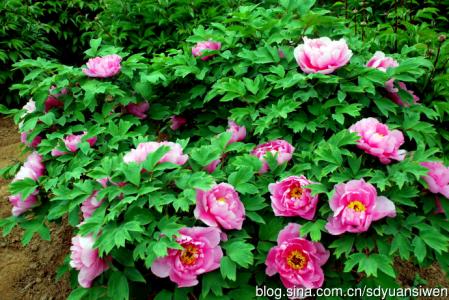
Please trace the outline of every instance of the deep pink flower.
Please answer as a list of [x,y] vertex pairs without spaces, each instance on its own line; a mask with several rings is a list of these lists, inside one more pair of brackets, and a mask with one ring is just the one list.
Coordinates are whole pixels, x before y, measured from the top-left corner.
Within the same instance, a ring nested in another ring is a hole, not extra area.
[[128,104],[125,108],[127,112],[139,118],[139,119],[143,119],[147,118],[147,114],[146,113],[148,110],[150,106],[148,102],[146,101],[138,103],[132,103]]
[[199,219],[209,226],[220,227],[227,230],[234,229],[241,230],[243,222],[245,218],[245,209],[237,193],[232,185],[225,183],[221,183],[214,186],[209,190],[205,191],[198,189],[196,196],[196,207],[194,211],[195,218]]
[[182,250],[176,249],[169,249],[167,256],[155,260],[150,270],[157,276],[162,278],[169,277],[171,281],[177,283],[178,287],[187,287],[194,286],[198,284],[197,276],[201,274],[209,272],[218,269],[223,255],[222,249],[219,245],[220,241],[220,229],[212,227],[194,227],[190,228],[182,228],[179,232],[181,236],[176,240],[183,248]]
[[355,233],[364,232],[368,230],[372,222],[387,217],[396,217],[396,211],[394,203],[384,196],[377,196],[376,188],[362,179],[360,180],[352,180],[346,183],[338,184],[334,187],[334,193],[329,204],[334,214],[328,220],[326,227],[327,231],[333,235],[339,235],[345,232],[350,232]]
[[178,129],[187,123],[187,119],[184,119],[186,118],[179,116],[175,116],[175,115],[171,117],[170,122],[171,120],[171,124],[170,128],[173,130],[177,130]]
[[[76,152],[78,149],[83,137],[88,133],[86,132],[81,133],[83,134],[71,134],[64,138],[64,143],[68,150],[72,152]],[[92,148],[96,142],[97,138],[93,137],[86,140],[89,144]]]
[[221,161],[221,159],[217,159],[215,160],[214,160],[209,164],[203,168],[203,169],[209,173],[213,173],[217,167],[218,165]]
[[28,134],[29,133],[31,132],[22,132],[21,135],[21,142],[25,145],[32,148],[36,148],[40,143],[42,141],[42,137],[38,136],[35,137],[31,143],[30,144],[27,140]]
[[149,154],[155,152],[159,148],[163,146],[167,146],[170,148],[169,152],[164,155],[159,161],[159,163],[170,162],[174,164],[183,165],[188,159],[188,155],[184,154],[183,153],[181,145],[176,143],[170,142],[147,142],[145,143],[140,143],[135,150],[133,149],[125,155],[123,159],[125,163],[135,162],[136,163],[140,163],[144,162]]
[[[399,96],[399,89],[394,87],[394,79],[390,79],[385,83],[385,87],[388,93],[389,98],[399,105],[407,107],[411,105],[408,103]],[[410,95],[413,99],[413,103],[416,104],[420,99],[412,90],[408,90],[406,84],[402,82],[399,82],[399,88],[404,91],[410,94]]]
[[113,55],[109,55],[101,57],[90,58],[86,64],[87,68],[83,69],[83,71],[87,76],[91,77],[95,77],[104,78],[111,77],[115,75],[120,72],[121,68],[121,62],[122,58],[115,54],[111,54]]
[[425,167],[429,170],[426,176],[422,177],[428,185],[429,190],[433,193],[439,193],[449,199],[449,168],[445,166],[440,162],[422,162],[421,165]]
[[[204,51],[207,50],[220,50],[221,46],[221,42],[208,41],[204,41],[202,42],[198,42],[192,49],[192,54],[195,58],[196,57],[202,56]],[[201,57],[201,60],[205,61],[211,58],[214,55],[209,55]]]
[[70,266],[75,269],[80,271],[78,275],[78,281],[80,285],[84,288],[90,288],[93,280],[97,277],[103,272],[108,269],[107,259],[103,259],[99,257],[98,250],[93,248],[95,241],[91,235],[85,236],[78,235],[72,238],[71,254],[70,259]]
[[302,176],[290,176],[279,182],[271,183],[268,188],[271,194],[271,203],[275,216],[299,216],[308,220],[313,220],[318,200],[318,195],[312,196],[310,189],[306,188],[306,186],[312,183],[305,176],[301,175]]
[[244,126],[240,126],[238,125],[234,122],[230,120],[228,122],[229,129],[228,127],[227,132],[231,132],[232,134],[231,138],[228,143],[228,145],[235,142],[239,142],[245,139],[246,135],[246,129]]
[[375,68],[384,72],[389,68],[395,67],[399,66],[398,62],[392,58],[390,57],[386,57],[384,53],[380,51],[376,51],[373,57],[367,62],[366,66],[371,68]]
[[321,287],[324,281],[324,274],[321,267],[326,263],[329,257],[329,251],[326,250],[321,243],[316,242],[312,242],[300,236],[300,224],[289,223],[284,229],[280,231],[277,241],[277,246],[271,248],[266,259],[265,263],[267,267],[265,272],[269,277],[279,273],[283,285],[287,288],[317,288]]
[[47,112],[51,110],[52,108],[63,107],[64,105],[64,103],[57,98],[53,96],[49,96],[46,100],[44,105],[45,107],[45,112]]
[[402,161],[405,157],[406,151],[398,149],[404,142],[404,137],[401,131],[395,130],[390,131],[387,125],[380,123],[376,118],[366,118],[359,121],[350,127],[349,131],[357,133],[360,137],[359,141],[357,143],[357,147],[369,154],[378,157],[381,163],[388,164],[393,160]]
[[[435,195],[435,199],[436,211],[435,209],[434,214],[445,214],[444,210],[442,206],[441,201],[437,195]],[[447,201],[446,199],[445,201]]]
[[56,149],[52,149],[51,152],[51,156],[56,157],[64,155],[69,153],[67,152],[66,152]]
[[352,56],[352,52],[348,47],[345,40],[341,39],[337,41],[332,40],[327,37],[325,37],[314,39],[309,39],[304,36],[304,44],[301,44],[294,49],[294,55],[297,62],[301,69],[306,73],[317,73],[328,74],[332,73],[337,69],[342,67],[347,64]]
[[292,157],[295,148],[285,140],[274,140],[269,142],[259,145],[251,152],[251,155],[256,156],[263,164],[262,168],[259,171],[260,174],[267,172],[269,168],[268,164],[265,157],[268,152],[275,156],[277,155],[277,161],[279,165],[283,163],[288,162]]
[[37,195],[38,193],[36,189],[30,196],[24,200],[22,200],[22,198],[20,194],[9,196],[9,201],[13,207],[12,210],[12,215],[14,216],[18,216],[25,212],[31,208],[36,206],[37,204]]

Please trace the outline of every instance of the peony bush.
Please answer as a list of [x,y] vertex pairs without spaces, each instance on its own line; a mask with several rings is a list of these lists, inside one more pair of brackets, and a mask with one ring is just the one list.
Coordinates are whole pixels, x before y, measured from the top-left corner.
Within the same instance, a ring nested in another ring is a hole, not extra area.
[[[70,254],[60,272],[72,272],[74,289],[69,299],[145,299],[152,297],[159,299],[253,299],[257,286],[316,289],[320,287],[397,286],[394,259],[409,260],[422,267],[437,261],[443,269],[449,270],[447,221],[449,184],[446,135],[439,132],[448,119],[448,113],[433,105],[433,97],[422,94],[418,103],[413,96],[434,66],[412,46],[398,53],[372,39],[363,41],[339,19],[305,1],[281,1],[280,6],[241,6],[228,14],[223,22],[196,27],[191,36],[176,49],[151,55],[151,59],[102,43],[102,39],[92,39],[84,66],[67,66],[41,59],[21,61],[15,67],[32,71],[23,83],[14,86],[23,97],[33,97],[22,110],[11,110],[28,147],[33,147],[33,151],[10,185],[13,216],[2,220],[0,224],[5,235],[16,225],[25,228],[23,243],[27,244],[35,233],[48,238],[48,223],[66,218],[74,230]],[[46,106],[50,98],[62,104]]]

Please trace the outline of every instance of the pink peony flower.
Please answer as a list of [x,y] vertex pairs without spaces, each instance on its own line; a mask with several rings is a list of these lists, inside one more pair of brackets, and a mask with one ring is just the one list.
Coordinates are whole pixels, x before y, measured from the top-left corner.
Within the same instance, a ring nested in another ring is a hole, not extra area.
[[[399,89],[394,87],[394,79],[390,79],[385,83],[385,87],[391,100],[392,100],[399,105],[406,107],[410,106],[410,104],[408,103],[399,96]],[[410,94],[413,98],[413,103],[416,104],[420,99],[419,97],[415,95],[413,91],[407,89],[407,87],[405,83],[401,82],[399,82],[399,88],[404,91]]]
[[221,161],[221,159],[217,159],[215,160],[214,160],[209,164],[203,168],[203,169],[209,173],[213,173],[217,167],[218,165]]
[[115,75],[120,72],[121,68],[121,62],[122,58],[115,54],[111,54],[113,55],[109,55],[101,57],[97,57],[89,59],[87,63],[86,62],[87,69],[83,69],[84,74],[90,77],[95,77],[104,78],[111,77]]
[[144,162],[149,154],[155,152],[159,148],[163,146],[167,146],[170,148],[169,152],[164,155],[159,161],[159,163],[170,162],[174,164],[183,165],[188,159],[188,155],[183,154],[181,145],[176,143],[170,142],[147,142],[145,143],[140,143],[135,150],[134,148],[124,156],[123,160],[127,164],[131,162],[140,163]]
[[145,113],[148,111],[150,104],[146,101],[135,104],[133,103],[128,104],[125,108],[126,112],[131,114],[139,118],[139,119],[143,119],[147,118],[147,114]]
[[218,269],[223,255],[222,249],[219,245],[220,241],[220,229],[212,227],[194,227],[190,228],[183,228],[178,232],[182,235],[176,240],[184,249],[169,249],[167,256],[155,260],[150,270],[157,276],[162,278],[169,277],[171,281],[176,282],[179,288],[194,286],[198,284],[197,276],[201,274],[209,272]]
[[25,212],[31,208],[36,206],[37,202],[37,195],[38,193],[36,189],[30,196],[24,200],[22,198],[20,194],[9,196],[9,201],[13,207],[12,210],[12,215],[14,216],[18,216]]
[[63,107],[64,105],[64,103],[57,98],[53,96],[49,96],[46,100],[44,104],[45,108],[45,112],[47,112],[51,110],[52,108]]
[[196,207],[194,211],[195,218],[200,220],[209,226],[220,227],[224,229],[234,229],[241,230],[245,215],[245,209],[237,193],[232,185],[225,183],[221,183],[214,186],[209,190],[205,191],[198,189],[196,199]]
[[334,213],[328,220],[326,227],[327,231],[333,235],[339,235],[345,232],[359,233],[367,231],[372,222],[387,217],[395,217],[396,213],[395,206],[393,202],[387,198],[382,196],[377,196],[376,188],[362,179],[360,180],[352,180],[346,183],[339,184],[334,187],[334,194],[330,201],[330,207]]
[[301,44],[294,49],[294,55],[299,66],[306,73],[317,73],[328,74],[332,73],[337,69],[347,64],[352,56],[352,52],[348,47],[345,40],[341,39],[337,41],[334,41],[326,37],[315,39],[309,39],[304,36],[304,44]]
[[42,140],[43,139],[39,136],[36,136],[30,144],[27,140],[28,134],[30,132],[22,132],[21,135],[21,142],[25,145],[32,148],[35,148],[39,145]]
[[13,182],[27,178],[31,178],[32,180],[36,181],[44,174],[45,168],[44,164],[42,162],[42,157],[36,152],[32,152],[27,158],[23,166],[21,167],[13,180]]
[[53,149],[51,152],[51,156],[56,157],[61,156],[69,153],[67,152],[65,152],[57,149]]
[[22,109],[26,110],[25,111],[25,113],[22,117],[29,113],[31,113],[35,111],[36,111],[36,106],[34,101],[31,97],[28,102],[24,105]]
[[71,254],[70,259],[70,266],[75,269],[80,271],[78,275],[78,281],[80,285],[84,288],[90,288],[93,280],[97,277],[103,272],[108,269],[107,259],[101,259],[98,253],[98,249],[94,249],[93,247],[95,240],[91,235],[85,236],[78,235],[72,238]]
[[404,137],[401,131],[395,130],[390,131],[388,127],[374,118],[366,118],[359,121],[350,127],[348,131],[357,133],[360,137],[360,138],[356,146],[369,154],[378,157],[381,163],[388,164],[393,160],[391,159],[401,161],[405,158],[406,151],[398,149],[404,142]]
[[329,257],[329,251],[326,250],[321,243],[316,242],[312,242],[300,236],[300,224],[289,223],[284,229],[280,231],[277,241],[277,246],[271,248],[266,259],[265,263],[267,267],[265,272],[269,277],[279,273],[283,285],[287,288],[317,288],[321,287],[324,281],[324,274],[321,267],[326,263]]
[[231,132],[232,134],[231,138],[228,143],[228,145],[232,143],[241,141],[245,139],[246,135],[246,129],[244,126],[240,126],[238,125],[234,122],[230,120],[228,122],[229,127],[227,130],[227,132]]
[[97,208],[100,207],[103,202],[103,200],[97,200],[97,197],[98,191],[94,191],[96,192],[93,192],[91,196],[90,196],[83,202],[81,206],[81,210],[83,214],[83,218],[86,219],[92,216],[92,215]]
[[173,130],[177,130],[178,129],[187,123],[187,119],[184,118],[180,116],[172,116],[170,120],[171,122],[171,126],[169,127]]
[[436,211],[435,209],[434,214],[443,214],[445,213],[441,203],[441,201],[437,195],[435,195],[435,199]]
[[312,183],[306,177],[301,175],[302,176],[290,176],[279,182],[270,184],[268,188],[271,194],[271,203],[275,216],[285,216],[289,217],[294,216],[299,216],[308,220],[313,220],[318,200],[318,196],[311,196],[311,190],[304,187]]
[[386,57],[384,53],[380,51],[376,51],[373,57],[367,62],[366,66],[371,68],[375,68],[384,72],[389,68],[395,67],[399,66],[398,62],[392,58],[390,57]]
[[445,166],[440,162],[422,162],[421,165],[425,167],[429,170],[426,176],[422,177],[428,185],[429,190],[433,193],[439,193],[449,199],[449,168]]
[[[76,152],[78,149],[83,137],[88,133],[86,132],[81,133],[83,134],[72,134],[64,138],[64,143],[68,150],[72,152]],[[92,148],[96,142],[97,138],[93,137],[86,140],[90,145]]]
[[268,152],[275,156],[277,155],[277,161],[280,166],[283,163],[288,162],[292,157],[295,148],[285,140],[275,140],[259,145],[251,152],[251,155],[256,156],[263,164],[262,168],[259,171],[260,174],[267,172],[269,168],[268,164],[266,161],[265,157]]
[[[202,56],[204,51],[207,50],[220,50],[221,46],[220,42],[209,41],[205,41],[203,42],[198,42],[192,49],[192,54],[195,58],[196,57]],[[213,57],[213,55],[209,55],[201,57],[201,60],[205,61]]]

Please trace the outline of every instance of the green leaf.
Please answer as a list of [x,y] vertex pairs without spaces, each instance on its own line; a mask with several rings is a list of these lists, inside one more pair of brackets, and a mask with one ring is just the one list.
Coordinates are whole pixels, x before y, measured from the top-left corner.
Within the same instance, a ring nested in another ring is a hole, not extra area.
[[412,244],[414,248],[414,254],[420,264],[421,263],[423,262],[425,258],[427,253],[426,248],[426,246],[423,240],[423,239],[418,236],[416,236],[413,240]]
[[312,241],[320,241],[321,239],[321,231],[324,231],[324,229],[326,222],[325,220],[318,220],[314,222],[308,222],[302,225],[300,229],[301,235],[303,237],[310,233],[310,238],[311,236]]
[[145,170],[149,172],[154,170],[155,167],[163,156],[170,151],[170,147],[166,146],[161,146],[163,147],[160,147],[155,151],[149,154],[148,155],[146,159],[142,164],[142,166]]
[[128,164],[123,164],[123,171],[125,176],[128,181],[137,186],[139,186],[140,185],[141,175],[142,166],[137,164],[133,162],[132,162]]
[[23,201],[29,197],[37,188],[38,187],[36,183],[33,179],[29,178],[24,178],[26,179],[16,181],[11,183],[9,187],[9,190],[12,195],[16,195],[20,194],[21,196],[22,201]]
[[225,279],[227,278],[233,281],[237,280],[236,279],[236,265],[228,256],[224,256],[221,261],[221,265],[220,269],[223,279]]
[[253,245],[237,240],[239,241],[230,241],[223,245],[226,250],[227,256],[233,261],[239,265],[244,268],[248,268],[253,262],[253,255],[251,251],[255,249]]
[[346,235],[347,236],[342,236],[342,237],[333,241],[329,246],[329,248],[333,248],[335,249],[334,254],[338,260],[343,253],[347,257],[351,252],[352,251],[355,238],[354,236],[350,236]]
[[123,299],[129,299],[129,290],[128,281],[126,277],[122,272],[116,271],[117,272],[113,272],[109,279],[108,284],[108,296],[114,299],[122,300]]

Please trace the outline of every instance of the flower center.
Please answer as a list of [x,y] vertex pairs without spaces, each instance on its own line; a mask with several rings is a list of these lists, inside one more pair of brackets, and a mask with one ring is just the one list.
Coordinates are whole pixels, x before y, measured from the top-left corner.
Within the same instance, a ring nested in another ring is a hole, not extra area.
[[180,259],[183,264],[187,265],[191,265],[195,263],[198,257],[198,252],[199,252],[198,248],[194,245],[190,244],[183,246],[184,248],[181,254],[181,255]]
[[300,199],[302,195],[303,191],[304,190],[300,187],[294,187],[290,192],[290,197],[293,198]]
[[219,197],[221,198],[217,198],[216,201],[221,203],[225,203],[226,201],[227,200],[223,197]]
[[383,138],[386,136],[383,134],[379,133],[375,133],[374,136],[378,138]]
[[364,204],[357,200],[350,202],[347,206],[347,207],[352,209],[356,212],[362,212],[366,210],[366,208]]
[[308,259],[306,255],[300,250],[295,250],[291,252],[290,253],[287,258],[287,263],[292,269],[296,270],[300,270],[304,268],[307,264],[308,263]]

